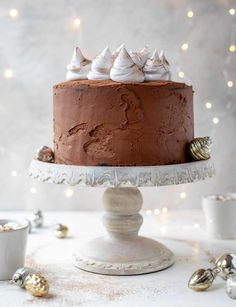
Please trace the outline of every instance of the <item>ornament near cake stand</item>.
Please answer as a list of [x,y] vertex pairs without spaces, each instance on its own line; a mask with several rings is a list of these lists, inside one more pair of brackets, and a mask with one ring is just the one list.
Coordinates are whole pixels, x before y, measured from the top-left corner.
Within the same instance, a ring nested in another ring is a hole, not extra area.
[[79,247],[73,254],[73,262],[76,267],[90,272],[111,275],[133,275],[154,272],[170,267],[174,262],[174,256],[172,252],[162,244],[149,238],[138,235],[143,219],[139,212],[141,210],[143,201],[141,193],[138,187],[152,187],[182,184],[194,182],[206,179],[212,177],[215,173],[213,162],[210,159],[181,164],[153,166],[116,167],[102,166],[91,167],[86,166],[55,164],[33,159],[28,174],[33,178],[45,182],[57,184],[67,184],[72,186],[77,185],[83,187],[106,187],[103,197],[103,201],[105,212],[103,219],[103,223],[107,232],[107,236],[96,238]]

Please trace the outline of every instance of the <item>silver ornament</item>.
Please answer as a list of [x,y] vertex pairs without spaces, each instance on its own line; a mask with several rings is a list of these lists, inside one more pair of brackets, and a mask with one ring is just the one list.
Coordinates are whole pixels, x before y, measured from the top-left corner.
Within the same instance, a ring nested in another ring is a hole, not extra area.
[[44,220],[43,215],[41,210],[36,210],[33,215],[31,219],[31,221],[32,225],[36,227],[37,228],[38,228],[42,227],[43,223]]
[[191,155],[194,160],[206,160],[210,158],[211,154],[211,149],[212,141],[210,137],[200,137],[198,138],[194,138],[190,143],[189,147],[189,151]]
[[12,278],[12,282],[17,285],[23,288],[25,285],[25,280],[28,275],[32,273],[36,273],[34,272],[36,271],[31,268],[25,267],[21,267],[23,268],[19,268],[14,274]]
[[224,254],[218,258],[215,263],[217,267],[221,270],[222,274],[222,277],[225,279],[227,279],[228,276],[232,274],[236,274],[236,255],[234,254]]
[[236,275],[234,274],[230,275],[227,279],[226,284],[226,292],[230,298],[235,299],[236,299]]
[[43,147],[40,147],[37,151],[36,159],[40,161],[45,162],[51,163],[54,162],[54,155],[53,151],[50,147],[46,146],[41,146]]
[[188,285],[189,288],[196,291],[204,291],[208,289],[212,284],[215,278],[216,274],[216,273],[214,270],[210,269],[199,269],[193,273],[189,280]]

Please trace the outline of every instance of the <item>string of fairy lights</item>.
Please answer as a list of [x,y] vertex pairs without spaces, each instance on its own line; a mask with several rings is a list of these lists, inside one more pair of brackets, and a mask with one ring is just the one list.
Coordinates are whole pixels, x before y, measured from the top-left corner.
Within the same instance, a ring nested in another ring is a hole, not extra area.
[[[157,208],[153,210],[149,209],[146,210],[146,215],[157,215],[164,214],[164,215],[168,213],[168,207],[163,207],[160,209]],[[10,80],[14,77],[14,68],[6,67],[3,72],[3,78]],[[81,19],[77,17],[72,20],[72,27],[75,31],[79,31],[81,24]],[[9,9],[9,18],[16,19],[20,17],[20,12],[15,8]],[[234,87],[234,81],[228,78],[228,74],[224,74],[226,84],[229,90]],[[180,43],[180,50],[183,52],[188,52],[190,46],[188,41]],[[178,74],[179,78],[183,79],[188,80],[188,76],[184,71],[177,67],[176,67]],[[229,54],[233,54],[236,50],[236,42],[231,41],[228,47]],[[65,197],[70,198],[74,195],[74,190],[71,188],[66,188],[64,191]],[[186,18],[190,20],[196,18],[195,14],[193,10],[188,10],[186,13]],[[236,10],[233,8],[229,8],[228,13],[230,18],[236,16]],[[205,101],[205,109],[212,109],[214,104],[210,101]],[[212,124],[216,125],[220,122],[220,118],[217,116],[212,116]],[[179,198],[183,200],[187,198],[187,192],[183,191],[179,193]],[[36,187],[32,186],[30,189],[30,193],[34,194],[38,193]],[[11,170],[11,177],[17,177],[19,173],[15,170]],[[200,226],[198,224],[194,224],[195,229]]]

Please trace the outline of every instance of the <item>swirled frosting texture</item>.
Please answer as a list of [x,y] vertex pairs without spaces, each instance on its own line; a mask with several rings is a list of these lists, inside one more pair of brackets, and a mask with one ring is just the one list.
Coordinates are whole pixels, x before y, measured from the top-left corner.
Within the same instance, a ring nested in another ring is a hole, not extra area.
[[79,80],[66,82],[54,86],[54,144],[55,162],[63,164],[94,166],[126,166],[175,164],[192,161],[187,149],[189,143],[194,139],[193,105],[193,92],[191,87],[184,84],[171,81],[154,81],[139,83],[120,83],[109,80]]
[[126,47],[123,47],[115,60],[112,69],[111,67],[110,76],[111,80],[118,82],[135,82],[133,83],[139,82],[143,82],[144,80],[144,75],[143,73],[134,62],[129,54],[125,48]]
[[145,80],[149,81],[162,80],[170,80],[171,76],[171,74],[169,68],[169,64],[164,55],[163,50],[160,54],[160,56],[157,51],[158,50],[155,50],[151,57],[152,58],[147,59],[147,61],[143,69],[145,77]]
[[112,66],[113,60],[111,52],[108,46],[92,61],[91,69],[88,75],[88,79],[91,80],[106,80],[110,79],[110,70]]
[[66,80],[70,80],[87,79],[87,76],[90,69],[91,63],[91,61],[85,58],[82,53],[79,47],[75,47],[74,50],[71,62],[67,65],[67,69]]

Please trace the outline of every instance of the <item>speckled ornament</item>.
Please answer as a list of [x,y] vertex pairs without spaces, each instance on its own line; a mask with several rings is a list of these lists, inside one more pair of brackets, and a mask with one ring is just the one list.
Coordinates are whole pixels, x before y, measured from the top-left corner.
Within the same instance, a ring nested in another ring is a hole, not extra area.
[[25,288],[34,296],[38,297],[42,297],[47,295],[49,291],[49,285],[47,281],[41,274],[35,273],[30,273],[25,279]]
[[66,225],[60,224],[58,224],[55,226],[54,233],[57,238],[65,238],[68,234],[68,227]]
[[210,158],[211,154],[211,149],[212,141],[210,137],[198,137],[200,138],[196,138],[191,141],[189,147],[189,151],[191,155],[194,160],[206,160]]
[[49,147],[47,146],[44,146],[40,147],[37,151],[36,159],[43,162],[46,162],[50,163],[54,162],[54,154],[53,150]]

